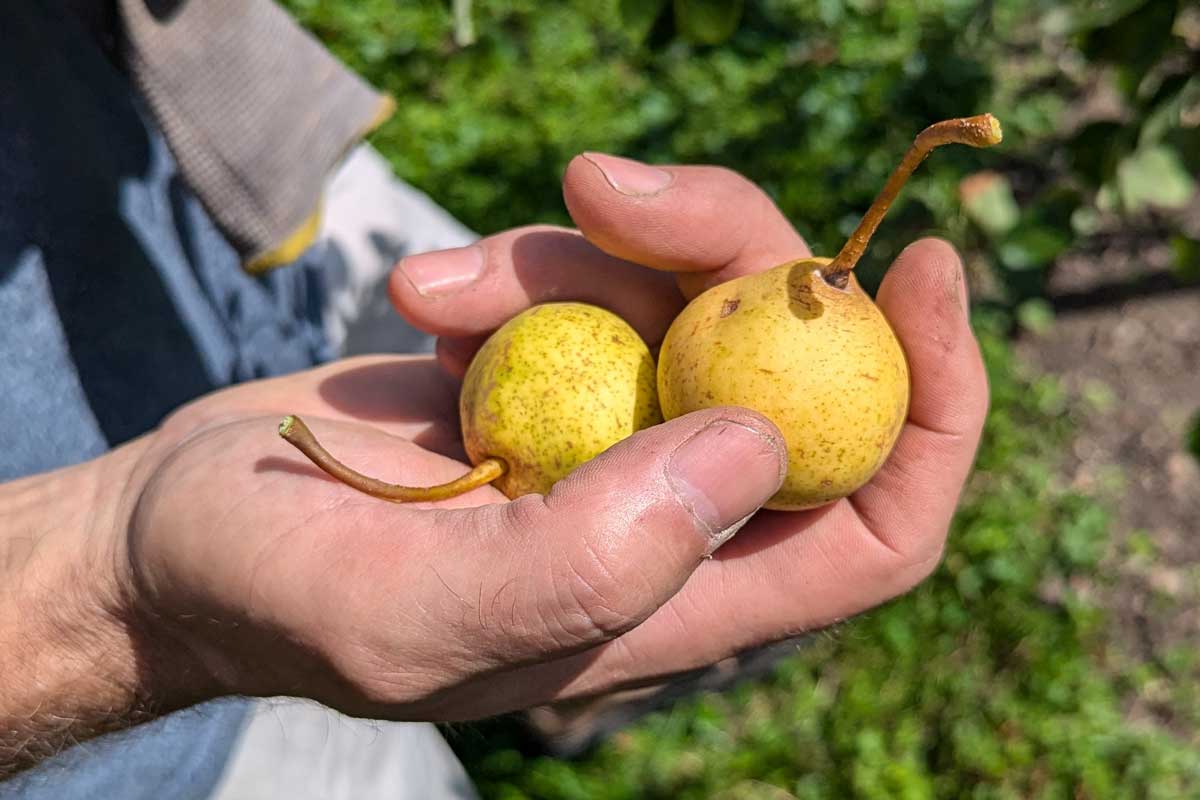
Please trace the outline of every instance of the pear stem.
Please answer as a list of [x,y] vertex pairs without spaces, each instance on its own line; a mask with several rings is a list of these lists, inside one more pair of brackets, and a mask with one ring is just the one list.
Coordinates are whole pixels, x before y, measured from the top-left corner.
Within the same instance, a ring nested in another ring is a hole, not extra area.
[[282,420],[279,427],[279,435],[295,447],[317,466],[337,480],[374,497],[396,503],[437,501],[454,497],[488,484],[502,476],[507,470],[506,462],[497,458],[486,458],[463,476],[447,483],[428,487],[411,487],[387,483],[364,475],[350,468],[335,458],[321,445],[308,427],[298,416],[290,415]]
[[945,144],[958,143],[980,148],[993,146],[1003,140],[1000,122],[990,114],[986,114],[942,121],[928,127],[918,135],[869,208],[860,223],[838,254],[822,271],[824,279],[833,286],[843,288],[847,285],[850,273],[865,251],[874,232],[910,176],[931,151]]

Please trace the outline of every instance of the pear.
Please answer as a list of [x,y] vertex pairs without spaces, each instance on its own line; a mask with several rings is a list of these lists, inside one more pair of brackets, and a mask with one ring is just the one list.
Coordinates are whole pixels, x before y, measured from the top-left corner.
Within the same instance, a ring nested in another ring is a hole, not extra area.
[[574,469],[633,433],[662,421],[657,398],[654,360],[646,344],[624,320],[609,311],[583,303],[563,302],[534,306],[509,321],[489,338],[469,365],[459,399],[464,446],[473,465],[489,457],[502,459],[508,469],[494,484],[508,497],[548,492],[551,486]]
[[660,351],[658,378],[663,415],[669,419],[698,409],[729,405],[752,408],[770,419],[784,434],[790,464],[783,485],[767,504],[768,509],[801,509],[820,505],[853,492],[874,474],[889,453],[906,417],[910,387],[904,352],[882,313],[852,278],[844,290],[827,284],[820,271],[832,260],[815,257],[785,264],[716,286],[694,299],[670,327]]
[[700,409],[726,405],[744,406],[762,413],[780,429],[786,442],[789,464],[784,483],[765,507],[784,511],[818,507],[852,493],[870,480],[891,453],[907,415],[910,379],[903,349],[883,314],[850,274],[883,215],[915,167],[936,147],[953,141],[983,148],[1001,141],[999,122],[987,114],[937,123],[920,134],[836,259],[811,258],[790,262],[713,287],[692,300],[671,325],[660,350],[657,380],[662,412],[667,420]]
[[510,498],[532,493],[545,493],[569,472],[633,433],[662,421],[657,398],[655,364],[648,347],[632,327],[615,314],[595,306],[573,301],[536,305],[508,321],[487,339],[468,367],[460,394],[459,411],[465,449],[474,468],[456,481],[431,487],[409,487],[385,483],[350,469],[328,453],[298,416],[285,417],[278,433],[331,476],[376,497],[397,502],[426,501],[452,497],[491,482]]

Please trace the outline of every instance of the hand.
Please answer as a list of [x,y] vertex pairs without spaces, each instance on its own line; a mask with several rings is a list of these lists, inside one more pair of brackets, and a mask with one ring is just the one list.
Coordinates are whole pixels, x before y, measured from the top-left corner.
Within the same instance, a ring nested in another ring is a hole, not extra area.
[[[578,671],[560,694],[587,693],[709,664],[740,650],[825,626],[901,594],[927,576],[939,563],[948,527],[976,451],[988,401],[986,377],[967,315],[967,291],[960,260],[948,243],[928,238],[906,248],[889,270],[876,299],[904,346],[911,370],[912,390],[908,422],[888,462],[869,484],[846,500],[810,512],[760,512],[728,543],[697,568],[682,590],[640,626],[606,644],[548,667],[556,676]],[[629,321],[655,347],[684,302],[711,285],[811,254],[806,245],[765,194],[737,174],[713,167],[652,167],[600,154],[573,159],[564,176],[564,200],[580,231],[538,226],[508,231],[485,239],[474,247],[404,259],[391,282],[393,302],[412,323],[439,335],[438,356],[450,373],[461,374],[487,333],[531,304],[552,300],[583,300],[609,308]]]
[[[70,604],[46,616],[71,623],[99,660],[104,709],[137,699],[165,709],[224,693],[305,695],[354,714],[385,718],[458,720],[645,683],[849,616],[908,589],[933,569],[975,449],[986,405],[985,379],[965,315],[961,269],[951,249],[938,242],[921,242],[904,251],[878,296],[907,351],[914,381],[909,424],[883,471],[854,497],[809,513],[760,513],[725,543],[778,486],[785,457],[775,428],[745,409],[715,409],[682,417],[629,438],[559,483],[551,494],[508,502],[488,487],[434,507],[384,504],[329,479],[274,435],[280,416],[296,411],[346,463],[387,480],[419,485],[443,481],[463,473],[456,410],[457,381],[428,358],[369,357],[218,392],[178,411],[159,430],[96,464],[90,486],[98,498],[124,487],[87,525],[89,562],[110,573],[80,582]],[[459,372],[478,338],[533,301],[575,298],[610,306],[656,344],[687,296],[705,285],[807,253],[803,243],[758,190],[722,169],[671,167],[663,189],[640,197],[615,191],[629,176],[604,176],[593,162],[576,159],[565,177],[568,205],[584,233],[541,227],[501,233],[470,250],[407,259],[392,282],[398,307],[421,326],[443,334],[439,360]],[[54,700],[42,709],[68,709],[82,722],[102,704]],[[69,572],[44,569],[47,605]],[[75,610],[90,599],[105,612],[81,621]],[[66,536],[42,553],[75,553]]]
[[[390,481],[421,485],[443,482],[466,471],[458,435],[457,383],[430,358],[369,357],[218,392],[179,411],[143,443],[116,518],[114,562],[125,566],[116,579],[138,662],[147,693],[169,707],[221,694],[301,695],[362,716],[443,720],[473,718],[572,694],[571,685],[589,672],[568,659],[630,630],[670,599],[731,528],[768,498],[780,484],[784,460],[777,433],[767,422],[741,409],[718,410],[674,421],[618,445],[559,484],[548,497],[530,496],[510,503],[490,486],[441,504],[394,505],[369,497],[327,478],[275,434],[281,415],[299,412],[331,449],[348,463]],[[731,469],[744,476],[735,486],[724,479]]]

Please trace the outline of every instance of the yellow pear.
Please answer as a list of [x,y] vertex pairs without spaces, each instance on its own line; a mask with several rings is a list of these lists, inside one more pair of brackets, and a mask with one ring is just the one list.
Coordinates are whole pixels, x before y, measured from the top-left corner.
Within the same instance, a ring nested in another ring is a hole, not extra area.
[[409,487],[385,483],[352,470],[327,453],[299,417],[287,416],[279,426],[280,435],[333,477],[371,495],[396,502],[442,500],[492,482],[508,497],[548,492],[553,484],[577,467],[633,433],[662,421],[657,398],[655,364],[647,345],[630,325],[609,311],[585,303],[559,302],[534,306],[508,321],[488,338],[469,365],[460,394],[459,411],[465,449],[474,469],[453,482],[431,487]]
[[849,495],[870,480],[891,452],[906,418],[909,395],[909,375],[902,347],[882,313],[850,273],[886,210],[910,174],[932,148],[951,142],[987,147],[1000,141],[1000,127],[994,117],[987,115],[938,123],[920,134],[837,258],[807,258],[715,286],[692,300],[671,325],[659,354],[658,393],[665,419],[702,409],[731,404],[756,410],[774,422],[786,439],[789,463],[786,479],[766,507],[785,510],[812,508]]
[[510,498],[531,493],[543,493],[577,467],[633,433],[662,421],[655,386],[655,362],[646,344],[624,320],[609,311],[583,303],[564,302],[534,306],[506,323],[487,340],[468,368],[460,396],[460,413],[465,449],[474,465],[490,457],[501,459],[508,468],[494,484]]
[[751,408],[770,418],[785,436],[790,464],[783,484],[767,507],[793,510],[816,506],[853,492],[874,474],[888,454],[906,417],[909,391],[908,372],[903,351],[882,313],[852,278],[844,290],[827,284],[820,271],[831,259],[813,258],[786,264],[716,286],[693,300],[671,326],[660,350],[658,378],[663,415],[669,419],[698,409],[729,405]]

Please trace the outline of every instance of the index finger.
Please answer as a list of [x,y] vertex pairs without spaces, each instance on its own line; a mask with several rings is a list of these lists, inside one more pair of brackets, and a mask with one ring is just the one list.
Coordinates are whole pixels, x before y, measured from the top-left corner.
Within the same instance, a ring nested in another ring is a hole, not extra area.
[[563,180],[565,202],[575,223],[588,239],[613,256],[669,272],[701,274],[681,276],[680,285],[689,297],[721,282],[810,255],[809,248],[766,193],[746,178],[726,168],[709,166],[651,165],[601,153],[585,153],[569,163]]

